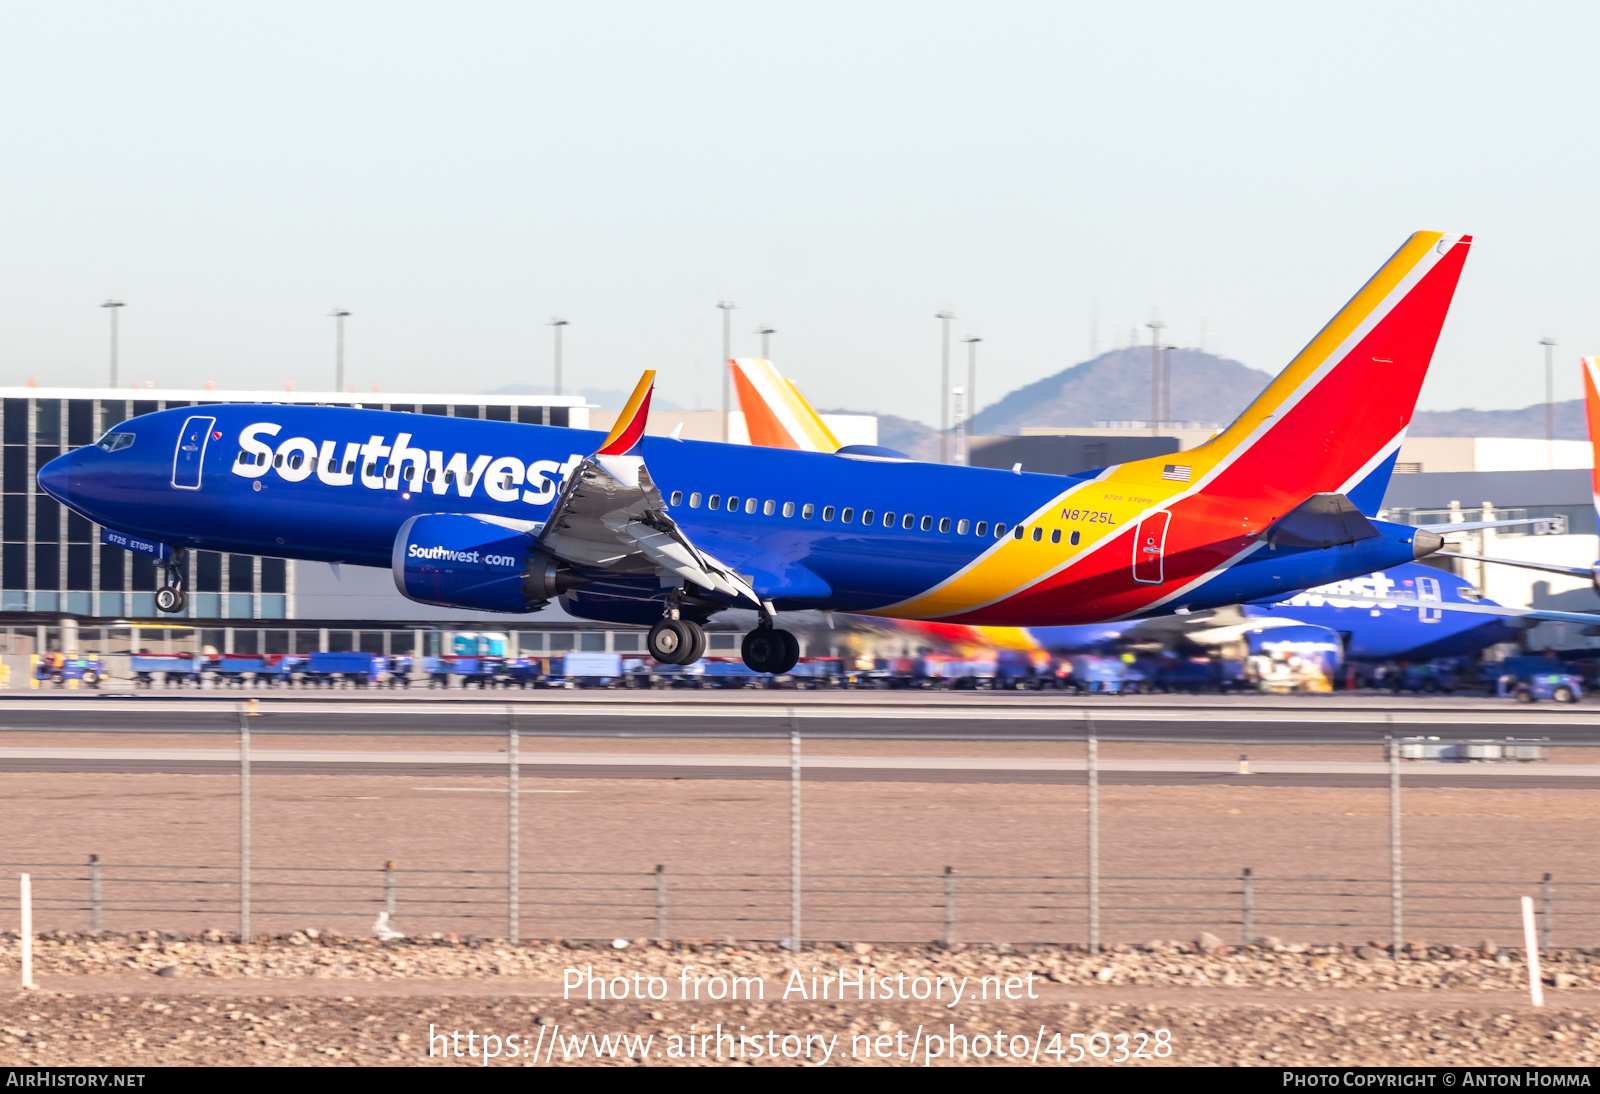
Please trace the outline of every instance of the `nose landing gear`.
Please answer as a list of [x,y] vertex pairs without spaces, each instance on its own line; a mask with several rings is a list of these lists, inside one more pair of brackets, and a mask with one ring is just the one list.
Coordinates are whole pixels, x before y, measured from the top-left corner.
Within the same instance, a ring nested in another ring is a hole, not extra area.
[[186,594],[184,590],[187,555],[186,550],[174,548],[171,560],[162,561],[163,579],[162,587],[155,594],[156,606],[161,612],[169,614],[179,614],[185,611],[187,602]]

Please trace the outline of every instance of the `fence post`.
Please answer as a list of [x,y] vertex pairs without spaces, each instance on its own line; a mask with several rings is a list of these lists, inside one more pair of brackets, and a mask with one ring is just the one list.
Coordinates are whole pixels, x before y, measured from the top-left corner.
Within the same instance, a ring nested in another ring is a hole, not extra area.
[[24,872],[20,877],[20,914],[21,952],[20,987],[24,990],[34,989],[35,985],[32,978],[32,949],[33,933],[31,891],[31,876]]
[[250,737],[249,716],[241,706],[239,718],[240,784],[240,942],[247,942],[251,935],[250,912],[250,868],[251,846],[250,819]]
[[1392,954],[1398,956],[1403,944],[1401,832],[1400,759],[1400,743],[1391,736],[1389,742],[1390,806]]
[[663,864],[658,864],[655,869],[655,906],[656,936],[658,940],[666,940],[666,884]]
[[1254,941],[1253,920],[1253,869],[1245,866],[1242,873],[1242,944],[1246,947],[1250,946]]
[[520,925],[520,847],[519,840],[520,818],[520,783],[519,736],[516,724],[514,706],[508,704],[507,711],[508,801],[508,886],[507,894],[508,939],[511,944],[518,944]]
[[1552,874],[1547,872],[1543,874],[1542,885],[1542,911],[1541,934],[1541,949],[1544,954],[1549,955],[1551,945],[1553,902]]
[[385,863],[384,874],[384,906],[390,927],[394,930],[395,916],[396,883],[395,870],[396,864],[394,860],[390,860]]
[[947,946],[953,946],[955,939],[955,908],[954,904],[955,894],[953,867],[947,865],[944,869],[944,939]]
[[103,930],[102,913],[100,861],[97,854],[89,855],[90,877],[91,933],[98,935]]
[[1087,858],[1088,916],[1088,944],[1090,953],[1098,953],[1100,948],[1098,791],[1098,760],[1097,741],[1091,719],[1086,718],[1086,747],[1088,838]]
[[790,944],[792,952],[798,952],[800,948],[801,916],[801,787],[800,738],[795,711],[791,708],[789,713],[791,729],[791,746],[790,763],[791,785],[790,818],[791,857],[791,875]]

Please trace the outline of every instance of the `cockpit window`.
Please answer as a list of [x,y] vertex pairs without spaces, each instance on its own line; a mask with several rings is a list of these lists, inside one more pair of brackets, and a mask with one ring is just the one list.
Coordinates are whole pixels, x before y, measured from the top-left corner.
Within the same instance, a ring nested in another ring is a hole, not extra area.
[[96,442],[96,446],[108,452],[114,452],[131,446],[135,439],[135,434],[130,432],[107,432]]

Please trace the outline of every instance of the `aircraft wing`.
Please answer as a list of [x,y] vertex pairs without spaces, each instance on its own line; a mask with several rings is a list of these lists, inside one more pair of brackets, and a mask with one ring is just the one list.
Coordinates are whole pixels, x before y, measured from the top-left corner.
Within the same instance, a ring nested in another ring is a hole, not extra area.
[[1381,607],[1407,607],[1460,612],[1510,618],[1521,618],[1542,621],[1564,622],[1587,626],[1600,625],[1600,612],[1592,613],[1565,612],[1475,604],[1458,604],[1431,600],[1373,597],[1340,594],[1339,599],[1355,604],[1370,604]]
[[759,608],[761,600],[748,582],[733,570],[695,546],[675,523],[638,450],[648,412],[655,372],[647,370],[605,442],[573,471],[538,539],[549,552],[574,565],[601,568],[614,573],[671,574],[707,591]]
[[1524,518],[1503,520],[1420,525],[1414,527],[1440,534],[1446,534],[1486,529],[1558,524],[1565,532],[1565,517],[1561,515],[1550,517]]
[[1588,567],[1575,567],[1552,563],[1461,554],[1450,556],[1463,560],[1484,562],[1507,565],[1589,579],[1594,578],[1594,571]]

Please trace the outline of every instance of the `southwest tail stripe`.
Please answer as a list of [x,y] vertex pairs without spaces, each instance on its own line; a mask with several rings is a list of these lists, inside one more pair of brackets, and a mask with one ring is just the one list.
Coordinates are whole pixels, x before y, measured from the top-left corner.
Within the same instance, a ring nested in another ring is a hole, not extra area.
[[606,439],[594,455],[622,455],[627,453],[637,444],[644,434],[647,423],[656,370],[646,370],[637,385]]
[[798,417],[821,451],[836,451],[841,445],[821,417],[812,407],[791,379],[784,378],[783,382],[792,396]]
[[[1600,458],[1600,359],[1595,357],[1583,357],[1581,361],[1584,386],[1586,421],[1592,449]],[[1600,511],[1600,459],[1596,458],[1591,474],[1593,494],[1597,511]]]
[[[1078,482],[1028,518],[1030,523],[1059,508],[1063,521],[1083,509],[1108,514],[1110,521],[1082,527],[1083,547],[1066,559],[1029,541],[1003,540],[948,580],[919,596],[876,613],[1008,623],[1016,606],[1048,596],[1071,580],[1077,595],[1093,587],[1116,603],[1096,601],[1095,618],[1140,612],[1169,599],[1252,549],[1248,537],[1312,494],[1345,489],[1379,466],[1408,424],[1471,238],[1432,232],[1413,235],[1225,432],[1181,457],[1194,471],[1189,483],[1162,478],[1166,464],[1180,457],[1166,456],[1110,468],[1093,483]],[[1168,581],[1131,588],[1125,566],[1132,544],[1123,540],[1146,514],[1166,509],[1175,514],[1166,552]],[[1120,543],[1108,556],[1099,549]]]

